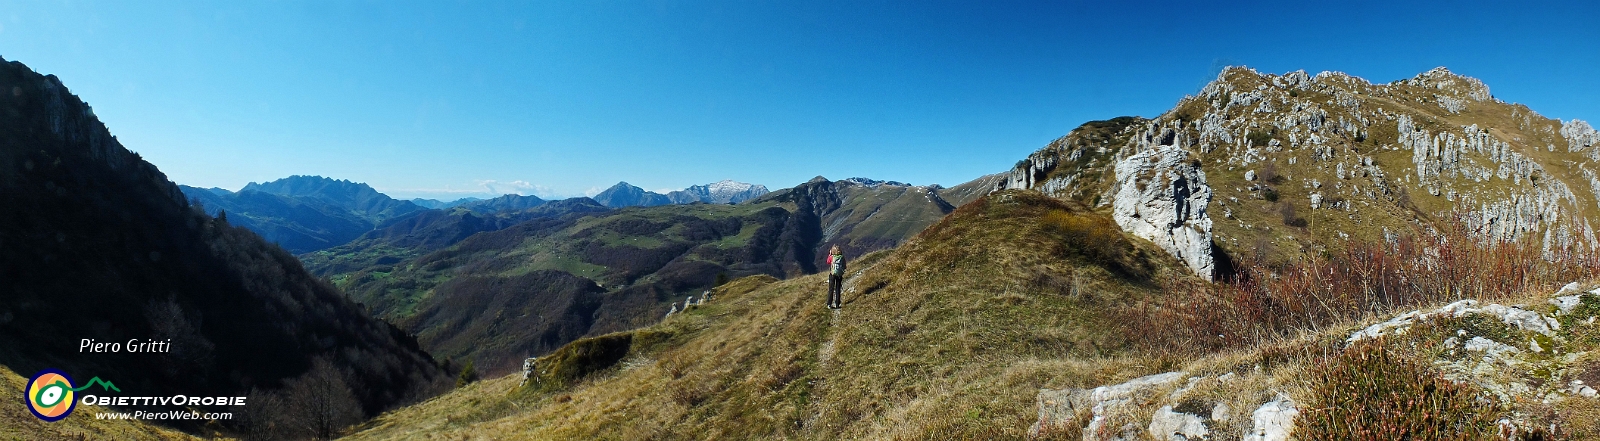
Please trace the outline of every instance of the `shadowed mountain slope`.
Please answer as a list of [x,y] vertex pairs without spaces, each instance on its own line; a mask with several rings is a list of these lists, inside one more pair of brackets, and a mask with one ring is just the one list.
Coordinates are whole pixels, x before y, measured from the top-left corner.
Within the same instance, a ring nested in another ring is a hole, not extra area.
[[[16,61],[0,64],[0,126],[0,206],[0,275],[0,362],[15,372],[33,372],[49,366],[86,376],[110,376],[128,394],[146,395],[232,396],[277,388],[308,371],[318,359],[334,366],[351,390],[361,412],[373,413],[432,392],[443,373],[407,333],[369,316],[335,289],[307,273],[294,257],[249,231],[190,208],[182,191],[153,166],[119,144],[88,108],[53,76],[41,76]],[[77,349],[82,338],[106,342],[171,338],[172,350],[167,353],[80,354]]]

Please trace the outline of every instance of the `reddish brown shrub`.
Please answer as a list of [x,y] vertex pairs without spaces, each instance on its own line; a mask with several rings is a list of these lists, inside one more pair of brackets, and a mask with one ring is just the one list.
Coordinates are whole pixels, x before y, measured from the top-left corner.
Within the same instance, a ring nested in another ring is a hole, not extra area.
[[1124,308],[1122,321],[1149,349],[1199,351],[1254,344],[1268,337],[1285,335],[1297,329],[1311,329],[1372,314],[1385,314],[1408,308],[1469,298],[1493,302],[1533,290],[1552,290],[1569,282],[1600,276],[1600,252],[1561,247],[1545,254],[1541,243],[1532,240],[1484,242],[1476,239],[1465,223],[1457,221],[1438,233],[1418,232],[1390,242],[1348,242],[1346,246],[1290,265],[1270,266],[1259,257],[1242,263],[1231,283],[1208,283],[1192,279],[1169,280],[1164,283],[1168,296]]

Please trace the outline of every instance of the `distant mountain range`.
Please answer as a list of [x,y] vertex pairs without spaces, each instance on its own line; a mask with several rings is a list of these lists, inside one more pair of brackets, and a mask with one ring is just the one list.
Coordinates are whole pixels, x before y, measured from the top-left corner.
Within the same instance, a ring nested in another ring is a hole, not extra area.
[[204,208],[207,213],[214,216],[227,216],[231,224],[247,228],[293,253],[302,253],[339,245],[360,236],[374,227],[375,219],[363,216],[351,207],[337,205],[321,198],[288,196],[253,190],[245,190],[235,193],[220,189],[204,189],[179,185],[186,198]]
[[696,185],[683,190],[670,192],[665,195],[648,191],[625,182],[620,182],[593,197],[597,202],[608,207],[619,208],[638,206],[647,207],[674,204],[687,204],[699,202],[710,203],[737,203],[756,198],[769,193],[768,189],[762,185],[724,180],[706,185]]
[[411,202],[393,199],[365,184],[316,176],[301,176],[297,175],[265,183],[250,183],[236,193],[218,188],[204,189],[185,186],[179,187],[187,199],[199,202],[209,214],[227,213],[234,224],[248,228],[293,253],[303,253],[343,244],[388,221],[427,209]]
[[[391,222],[431,210],[443,210],[431,217],[449,216],[448,211],[460,208],[481,216],[532,209],[550,202],[537,196],[509,194],[490,199],[463,198],[448,202],[431,199],[396,200],[365,184],[317,176],[296,176],[263,183],[250,183],[237,192],[219,188],[179,187],[187,199],[198,202],[211,215],[226,213],[232,223],[249,229],[295,254],[302,254],[342,245]],[[697,203],[738,203],[769,193],[765,186],[724,180],[662,195],[622,182],[591,198],[581,198],[609,208]]]
[[697,202],[714,203],[737,203],[756,198],[769,193],[768,189],[762,185],[737,182],[729,180],[725,180],[705,185],[696,185],[683,190],[670,192],[666,195],[668,199],[677,204],[685,204]]
[[547,201],[536,196],[524,196],[512,194],[508,194],[496,198],[484,200],[477,200],[455,205],[459,207],[478,213],[492,213],[502,211],[517,211],[530,209],[544,205]]
[[[998,175],[950,188],[857,178],[831,181],[821,177],[774,193],[760,185],[725,180],[660,195],[622,181],[593,197],[548,201],[536,196],[506,195],[491,199],[399,201],[360,183],[314,176],[294,176],[266,183],[252,183],[238,192],[182,186],[183,194],[217,216],[255,231],[298,255],[307,270],[330,279],[371,311],[419,335],[423,348],[463,361],[473,360],[481,371],[499,373],[515,368],[523,357],[544,353],[573,339],[654,323],[670,302],[712,286],[720,278],[762,274],[784,278],[813,273],[821,269],[825,250],[837,244],[852,256],[894,247],[964,203],[997,186]],[[482,317],[483,308],[520,312],[513,318]],[[508,325],[518,332],[493,332]]]
[[470,197],[466,197],[447,202],[434,199],[415,198],[409,201],[421,207],[432,209],[445,209],[476,201],[481,201],[483,198]]
[[271,194],[322,201],[332,205],[344,208],[377,224],[418,211],[424,208],[408,201],[397,200],[377,191],[364,183],[356,183],[346,180],[338,180],[316,176],[301,176],[297,175],[265,183],[248,183],[240,192],[257,191]]
[[[673,302],[713,286],[719,279],[761,274],[784,278],[814,273],[823,266],[824,251],[837,244],[852,257],[897,246],[961,205],[995,187],[996,175],[948,189],[861,178],[833,181],[821,178],[747,200],[747,195],[766,192],[763,186],[727,182],[693,187],[680,193],[697,194],[716,204],[665,204],[664,196],[621,183],[599,196],[621,208],[648,200],[653,206],[614,210],[586,197],[553,202],[524,211],[503,211],[490,215],[473,213],[462,205],[448,215],[432,210],[382,227],[349,244],[300,256],[309,269],[332,280],[373,312],[417,334],[424,348],[458,360],[473,360],[483,373],[503,373],[516,368],[524,357],[541,354],[574,339],[655,323]],[[481,314],[485,310],[503,311],[492,315]]]

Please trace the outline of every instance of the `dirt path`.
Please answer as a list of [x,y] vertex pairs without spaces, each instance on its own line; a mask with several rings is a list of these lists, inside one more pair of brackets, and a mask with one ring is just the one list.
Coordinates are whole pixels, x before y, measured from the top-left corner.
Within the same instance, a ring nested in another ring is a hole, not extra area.
[[829,325],[830,329],[828,340],[824,343],[819,350],[819,369],[823,372],[829,372],[827,368],[836,352],[836,344],[838,333],[838,327],[842,311],[841,309],[832,309],[830,313]]
[[[816,391],[824,393],[829,375],[832,371],[830,366],[837,352],[837,342],[840,331],[843,309],[829,309],[828,338],[819,348],[816,381]],[[847,298],[855,293],[855,287],[856,277],[862,273],[858,271],[852,276],[847,278],[843,281],[842,296]],[[804,423],[804,427],[811,427],[821,418],[823,409],[817,407],[809,419]]]

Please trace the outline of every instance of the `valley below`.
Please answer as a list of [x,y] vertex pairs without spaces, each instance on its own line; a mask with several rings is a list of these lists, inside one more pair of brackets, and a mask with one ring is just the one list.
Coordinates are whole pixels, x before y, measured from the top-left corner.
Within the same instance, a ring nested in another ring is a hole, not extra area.
[[[130,393],[249,397],[248,404],[208,408],[231,418],[175,422],[98,419],[95,414],[131,410],[84,404],[63,422],[44,422],[33,401],[0,403],[0,437],[112,439],[1072,439],[1077,440],[1592,439],[1600,435],[1600,238],[1600,134],[1586,122],[1547,119],[1526,106],[1497,100],[1483,82],[1439,68],[1384,85],[1338,72],[1269,74],[1234,66],[1160,116],[1091,120],[1005,169],[954,186],[820,177],[777,190],[727,179],[660,194],[622,182],[592,196],[552,200],[517,194],[474,200],[395,199],[365,184],[318,176],[296,176],[230,190],[179,186],[119,141],[61,81],[9,60],[0,65],[0,156],[0,296],[0,380],[9,395],[40,394],[24,375],[55,369],[110,379]],[[63,350],[87,338],[171,342],[171,352],[87,356]],[[841,309],[826,308],[828,251],[848,256]]]

